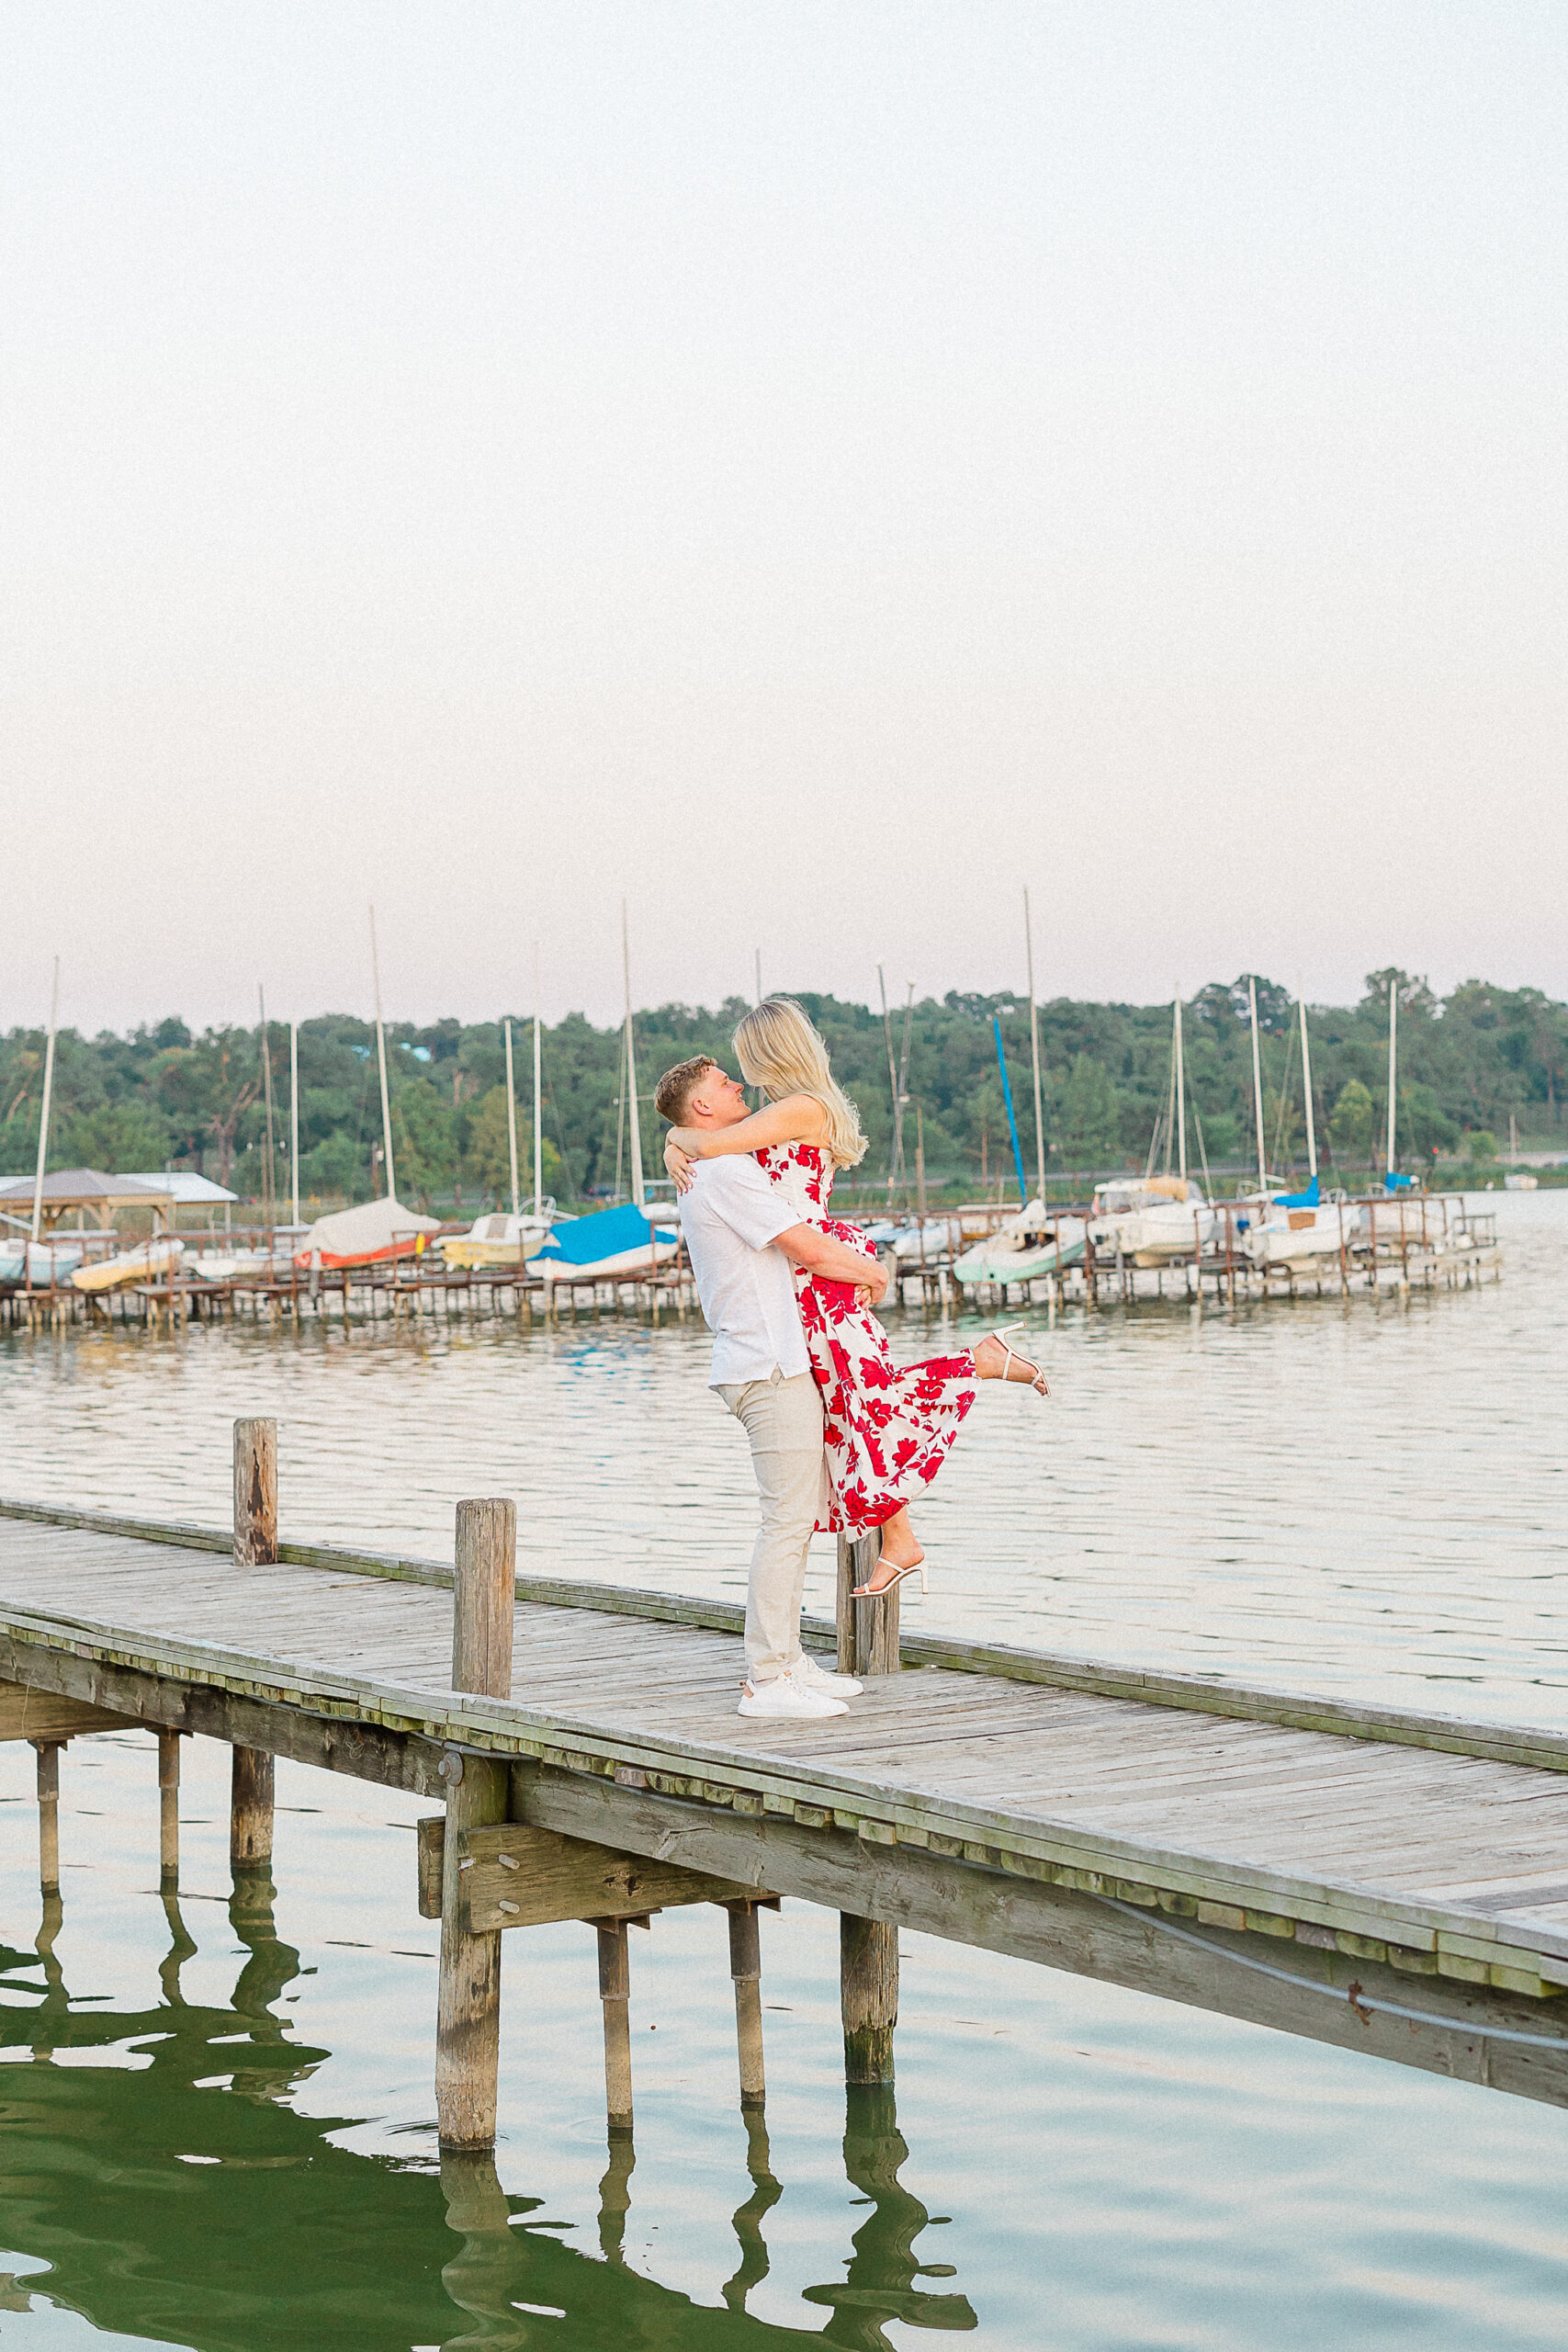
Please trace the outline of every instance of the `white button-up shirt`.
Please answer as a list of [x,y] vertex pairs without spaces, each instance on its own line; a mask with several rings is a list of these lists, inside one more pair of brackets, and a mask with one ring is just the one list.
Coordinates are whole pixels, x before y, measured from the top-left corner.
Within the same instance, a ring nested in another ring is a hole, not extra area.
[[680,1200],[680,1218],[705,1317],[715,1337],[709,1386],[717,1387],[770,1378],[775,1367],[785,1379],[810,1372],[810,1364],[795,1292],[790,1261],[772,1244],[777,1235],[802,1222],[797,1206],[786,1193],[774,1186],[752,1156],[736,1155],[694,1162],[693,1185]]

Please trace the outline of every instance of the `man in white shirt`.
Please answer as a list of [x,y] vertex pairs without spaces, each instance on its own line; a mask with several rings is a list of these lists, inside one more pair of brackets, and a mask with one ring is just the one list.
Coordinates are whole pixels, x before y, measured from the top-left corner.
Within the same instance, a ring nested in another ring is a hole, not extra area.
[[[862,1689],[852,1678],[829,1674],[801,1651],[799,1626],[809,1541],[829,1499],[821,1406],[802,1329],[791,1270],[795,1263],[832,1280],[866,1286],[880,1298],[886,1274],[811,1223],[797,1221],[794,1207],[749,1153],[698,1160],[679,1213],[701,1305],[715,1340],[709,1384],[747,1430],[762,1511],[750,1576],[745,1636],[748,1676],[739,1710],[743,1716],[814,1717],[845,1712],[843,1701]],[[709,1060],[700,1057],[665,1074],[656,1091],[656,1108],[672,1124],[723,1128],[749,1115],[743,1087]]]

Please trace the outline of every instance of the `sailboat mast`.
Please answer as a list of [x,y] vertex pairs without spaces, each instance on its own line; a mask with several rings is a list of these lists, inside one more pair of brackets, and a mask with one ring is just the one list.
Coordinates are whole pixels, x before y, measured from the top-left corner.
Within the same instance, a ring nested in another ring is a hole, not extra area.
[[900,1178],[906,1174],[903,1137],[905,1108],[908,1101],[908,1078],[911,1039],[914,979],[908,981],[908,995],[896,1092],[893,1156],[893,1165]]
[[626,1001],[626,1094],[629,1106],[629,1135],[631,1156],[631,1178],[633,1199],[638,1209],[644,1207],[645,1193],[635,1064],[634,1038],[629,973],[629,935],[627,923],[626,902],[623,899],[623,956]]
[[41,1216],[41,1193],[46,1165],[55,1053],[60,959],[55,956],[41,1102],[39,1135],[31,1226],[31,1238],[35,1243],[39,1238]]
[[508,1018],[503,1024],[504,1031],[511,1201],[511,1212],[514,1218],[520,1214],[519,1194],[517,1136],[512,1023]]
[[258,982],[258,1005],[260,1021],[265,1091],[266,1163],[264,1189],[264,1214],[269,1231],[276,1223],[275,1209],[276,1156],[270,1037],[265,1007],[265,988]]
[[1306,1009],[1303,998],[1298,998],[1303,1076],[1303,1091],[1310,1178],[1315,1182],[1318,1172],[1314,1101],[1310,1060],[1310,1049]]
[[1253,1069],[1259,1185],[1260,1194],[1267,1194],[1268,1188],[1264,1116],[1256,983],[1256,976],[1249,975],[1248,981],[1252,1064]]
[[1174,1047],[1179,1147],[1179,1172],[1184,1185],[1188,1176],[1183,1045],[1182,1007],[1179,988],[1174,1008]]
[[[884,967],[879,963],[877,967],[889,1074],[891,1112],[896,1129],[897,1121],[898,1088],[891,1035],[890,1017],[886,996]],[[895,1159],[890,1146],[888,1179],[888,1202],[892,1204],[894,1187]]]
[[542,1176],[541,1054],[540,1015],[536,1012],[533,1023],[534,1165],[534,1198],[536,1217],[543,1216]]
[[1177,1021],[1176,1007],[1173,1001],[1173,1027],[1168,1075],[1168,1102],[1166,1108],[1163,1168],[1162,1174],[1168,1179],[1171,1171],[1171,1155],[1177,1109]]
[[290,1020],[290,1148],[292,1226],[298,1229],[299,1223],[299,1132],[298,1021]]
[[1394,1173],[1395,1151],[1397,991],[1397,980],[1392,976],[1389,984],[1389,1047],[1388,1089],[1387,1148],[1385,1170],[1388,1174]]
[[1032,957],[1032,928],[1029,892],[1026,887],[1023,892],[1032,1069],[1034,1114],[1036,1134],[1039,1198],[1043,1207],[1045,1200],[1045,1141],[1043,1134],[1042,1080],[1037,1008]]
[[374,906],[369,907],[369,916],[373,972],[373,982],[381,1107],[383,1122],[383,1142],[388,1199],[396,1199],[395,1174],[389,1110],[389,1098],[378,969],[378,959]]

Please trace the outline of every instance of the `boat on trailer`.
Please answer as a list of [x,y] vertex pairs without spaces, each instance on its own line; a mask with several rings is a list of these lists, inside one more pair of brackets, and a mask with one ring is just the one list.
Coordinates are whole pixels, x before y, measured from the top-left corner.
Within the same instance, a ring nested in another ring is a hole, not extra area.
[[643,1277],[674,1260],[680,1246],[674,1211],[648,1213],[634,1202],[595,1214],[558,1221],[541,1249],[528,1261],[528,1271],[547,1283],[630,1280]]
[[962,1286],[1020,1283],[1063,1270],[1082,1261],[1089,1225],[1082,1216],[1049,1210],[1038,1200],[1029,1203],[997,1232],[983,1238],[956,1260],[952,1271]]

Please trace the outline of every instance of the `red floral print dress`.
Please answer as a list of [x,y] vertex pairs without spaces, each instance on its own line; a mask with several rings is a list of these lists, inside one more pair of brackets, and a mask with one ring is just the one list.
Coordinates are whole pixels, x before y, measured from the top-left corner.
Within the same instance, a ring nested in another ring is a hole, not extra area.
[[[893,1365],[886,1330],[869,1308],[856,1304],[852,1285],[822,1279],[796,1267],[795,1280],[807,1348],[823,1402],[825,1440],[834,1502],[829,1531],[865,1532],[889,1519],[937,1475],[978,1391],[973,1351],[937,1357],[899,1369]],[[783,1188],[807,1221],[875,1263],[875,1250],[863,1231],[827,1214],[835,1170],[830,1159],[815,1146],[795,1144],[759,1150],[754,1156],[772,1182]]]

